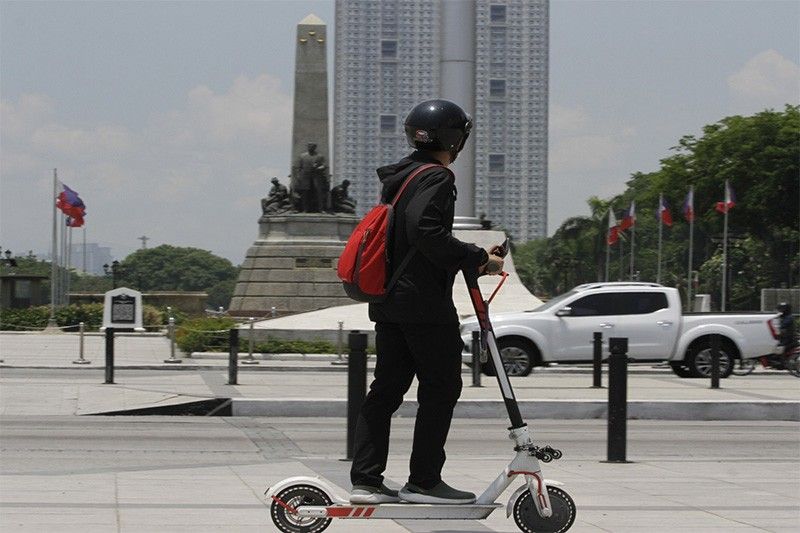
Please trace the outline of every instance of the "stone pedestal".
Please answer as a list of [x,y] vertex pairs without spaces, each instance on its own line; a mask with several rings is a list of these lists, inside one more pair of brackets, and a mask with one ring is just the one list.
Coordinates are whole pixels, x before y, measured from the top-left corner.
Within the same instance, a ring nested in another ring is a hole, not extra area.
[[237,316],[266,316],[274,306],[278,314],[297,313],[353,303],[346,295],[336,274],[337,262],[346,241],[359,221],[356,216],[343,214],[298,213],[294,214],[261,216],[259,237],[248,251],[244,261],[229,309],[230,314]]

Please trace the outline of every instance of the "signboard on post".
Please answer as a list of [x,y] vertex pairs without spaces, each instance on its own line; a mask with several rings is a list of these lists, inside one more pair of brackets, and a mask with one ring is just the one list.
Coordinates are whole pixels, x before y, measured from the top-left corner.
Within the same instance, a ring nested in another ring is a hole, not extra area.
[[125,330],[144,331],[142,313],[142,296],[140,292],[129,288],[121,287],[105,293],[104,301],[103,320],[103,324],[102,331],[109,327],[117,330]]

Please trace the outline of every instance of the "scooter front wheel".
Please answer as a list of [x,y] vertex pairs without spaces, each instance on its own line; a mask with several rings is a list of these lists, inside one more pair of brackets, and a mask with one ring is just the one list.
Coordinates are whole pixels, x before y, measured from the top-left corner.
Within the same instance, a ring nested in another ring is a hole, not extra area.
[[570,529],[575,520],[576,508],[574,501],[566,492],[556,487],[548,486],[548,493],[553,513],[548,519],[539,515],[530,491],[524,491],[518,498],[514,505],[513,512],[514,519],[520,530],[526,533],[563,533]]
[[286,488],[276,495],[271,507],[271,515],[273,522],[278,529],[285,533],[321,533],[331,524],[332,518],[299,517],[293,510],[301,506],[326,506],[331,505],[332,501],[326,493],[318,488],[308,485],[294,485]]

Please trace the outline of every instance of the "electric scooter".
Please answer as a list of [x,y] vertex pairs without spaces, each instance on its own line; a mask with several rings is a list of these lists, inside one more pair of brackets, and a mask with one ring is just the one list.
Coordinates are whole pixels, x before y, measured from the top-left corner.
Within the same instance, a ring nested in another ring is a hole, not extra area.
[[[446,519],[483,519],[504,505],[495,502],[519,475],[525,481],[511,496],[506,505],[506,517],[512,516],[520,530],[527,533],[563,533],[572,526],[576,515],[576,506],[571,497],[560,487],[561,483],[544,479],[540,465],[561,458],[562,452],[549,446],[534,445],[528,426],[523,422],[515,396],[503,364],[489,317],[488,306],[508,276],[506,272],[501,273],[502,279],[488,301],[483,298],[478,282],[478,272],[464,272],[464,276],[479,323],[482,355],[491,357],[511,424],[509,437],[514,443],[515,456],[509,464],[472,504],[418,504],[414,503],[352,504],[327,482],[317,477],[301,476],[286,478],[266,490],[266,498],[271,501],[271,516],[276,528],[285,533],[320,533],[330,525],[333,519],[368,520],[384,519],[419,520]],[[497,255],[506,256],[508,249],[508,240],[500,247],[494,248]]]

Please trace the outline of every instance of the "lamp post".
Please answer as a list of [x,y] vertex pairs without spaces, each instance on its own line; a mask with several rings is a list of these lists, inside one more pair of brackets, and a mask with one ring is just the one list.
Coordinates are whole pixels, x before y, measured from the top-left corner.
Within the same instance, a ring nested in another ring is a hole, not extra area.
[[7,266],[12,268],[18,266],[16,260],[12,256],[11,250],[6,249],[0,256],[0,261]]
[[119,261],[115,260],[110,264],[112,265],[106,264],[103,265],[103,269],[106,276],[111,276],[112,280],[112,289],[117,288],[117,282],[118,276],[125,275],[125,269],[120,265]]

